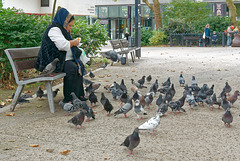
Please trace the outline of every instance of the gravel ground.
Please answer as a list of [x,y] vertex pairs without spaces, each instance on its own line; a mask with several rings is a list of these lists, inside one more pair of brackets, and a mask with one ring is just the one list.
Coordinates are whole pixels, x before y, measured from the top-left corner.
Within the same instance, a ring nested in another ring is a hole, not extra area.
[[[152,83],[158,78],[159,83],[165,82],[169,76],[175,85],[176,93],[174,97],[175,101],[182,96],[183,88],[179,86],[178,79],[180,73],[182,72],[187,84],[190,84],[192,76],[194,75],[199,85],[208,84],[208,86],[215,85],[214,91],[218,95],[224,87],[226,81],[228,81],[233,91],[239,90],[240,78],[239,62],[240,58],[240,48],[215,47],[209,48],[191,47],[187,48],[177,47],[151,47],[142,49],[142,57],[134,63],[130,62],[130,66],[124,65],[117,63],[104,69],[95,72],[96,78],[92,81],[101,83],[101,87],[96,91],[99,101],[101,92],[104,92],[106,96],[114,106],[113,112],[108,118],[100,102],[93,109],[96,113],[96,119],[83,123],[84,128],[78,129],[73,125],[66,122],[78,112],[76,112],[68,117],[58,104],[58,102],[63,99],[61,86],[59,95],[54,99],[56,111],[54,114],[50,114],[47,99],[43,100],[33,99],[28,103],[16,106],[15,116],[6,116],[9,111],[1,111],[0,116],[0,160],[6,161],[13,160],[81,160],[85,161],[108,160],[134,160],[138,161],[143,160],[199,160],[203,161],[216,160],[239,160],[240,156],[239,133],[240,133],[239,100],[236,101],[231,111],[234,118],[230,128],[225,127],[221,119],[224,111],[220,109],[209,110],[207,106],[199,106],[194,109],[190,109],[186,102],[183,107],[187,112],[175,115],[171,114],[161,118],[161,122],[154,135],[150,135],[148,131],[140,131],[140,136],[141,140],[139,146],[135,148],[132,156],[128,149],[120,145],[128,135],[132,133],[134,129],[155,115],[157,107],[155,103],[159,93],[155,97],[148,113],[142,120],[138,120],[133,110],[128,113],[128,118],[124,118],[122,114],[114,117],[113,113],[121,107],[119,102],[114,101],[111,95],[102,87],[115,81],[120,83],[123,78],[131,96],[133,94],[130,90],[131,86],[130,79],[132,78],[136,80],[140,79],[143,75],[147,76],[151,74],[153,78]],[[146,84],[147,89],[140,89],[143,94],[148,92],[150,84]],[[63,155],[59,153],[64,150],[70,150],[69,155]],[[39,147],[30,147],[29,144],[39,144]],[[101,79],[99,76],[105,76]]]

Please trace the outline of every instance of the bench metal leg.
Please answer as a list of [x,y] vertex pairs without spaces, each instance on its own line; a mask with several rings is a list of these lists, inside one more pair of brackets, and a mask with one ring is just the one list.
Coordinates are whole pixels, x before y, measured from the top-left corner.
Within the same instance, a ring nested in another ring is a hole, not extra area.
[[131,51],[130,53],[131,55],[132,61],[134,64],[135,60],[135,51]]
[[49,104],[50,110],[51,113],[55,113],[55,111],[53,99],[52,89],[51,82],[49,81],[47,81],[46,84],[47,95]]
[[14,100],[13,98],[10,108],[10,111],[13,112],[17,104],[17,102],[23,90],[24,86],[25,85],[19,85],[17,88],[16,92],[14,96]]
[[126,55],[126,61],[129,67],[129,63],[128,54],[124,54]]

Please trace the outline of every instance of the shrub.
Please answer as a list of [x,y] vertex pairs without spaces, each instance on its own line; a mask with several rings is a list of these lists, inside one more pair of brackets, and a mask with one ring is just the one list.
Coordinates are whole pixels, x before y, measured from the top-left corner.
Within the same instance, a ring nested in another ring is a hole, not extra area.
[[162,45],[164,43],[164,39],[167,37],[164,33],[164,31],[158,30],[157,30],[153,32],[153,36],[149,39],[150,45]]
[[141,27],[141,46],[148,46],[149,44],[149,40],[153,35],[153,31],[151,30],[149,29],[151,28]]

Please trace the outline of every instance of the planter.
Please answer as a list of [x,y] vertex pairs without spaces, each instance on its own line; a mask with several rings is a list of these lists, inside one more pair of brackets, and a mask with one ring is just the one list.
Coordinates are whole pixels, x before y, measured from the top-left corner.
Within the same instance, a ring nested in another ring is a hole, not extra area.
[[232,45],[230,46],[235,47],[240,47],[240,34],[234,34],[234,39],[232,41]]

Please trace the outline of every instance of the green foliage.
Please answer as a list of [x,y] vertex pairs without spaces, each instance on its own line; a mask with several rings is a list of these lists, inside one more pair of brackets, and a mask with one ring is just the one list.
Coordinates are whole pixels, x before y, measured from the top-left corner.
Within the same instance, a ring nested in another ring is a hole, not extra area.
[[163,13],[163,19],[164,24],[167,24],[169,20],[169,19],[173,18],[174,19],[184,19],[186,23],[187,22],[191,22],[194,24],[195,22],[202,21],[207,18],[208,18],[212,11],[208,8],[207,9],[208,3],[204,2],[197,2],[194,0],[173,0],[173,1],[165,5],[165,9]]
[[74,26],[72,29],[72,34],[73,38],[80,37],[82,45],[81,46],[87,55],[95,55],[99,52],[102,45],[107,45],[106,42],[106,41],[110,39],[107,34],[107,29],[98,22],[100,21],[97,21],[94,23],[90,25],[88,25],[87,20],[81,19],[83,18],[79,18],[74,21]]
[[165,38],[167,38],[167,37],[164,33],[164,31],[158,30],[157,30],[153,32],[153,36],[149,39],[150,45],[162,45]]
[[[0,59],[4,59],[6,61],[1,61],[0,64],[1,68],[0,69],[0,81],[6,80],[10,79],[9,78],[12,74],[12,70],[7,58],[3,51],[4,49],[8,48],[12,48],[29,47],[40,46],[41,42],[42,35],[48,24],[49,24],[50,20],[48,16],[44,16],[38,17],[34,15],[28,15],[14,8],[10,9],[11,8],[3,9],[2,7],[0,14],[0,20],[1,18],[0,25]],[[15,13],[18,12],[18,14]]]
[[141,46],[148,46],[149,44],[149,40],[153,35],[153,31],[151,30],[149,29],[151,28],[141,27]]
[[173,34],[182,33],[191,33],[195,31],[195,27],[193,26],[191,22],[187,22],[183,19],[177,18],[179,19],[169,19],[168,23],[163,26],[163,30],[167,33],[175,33]]

